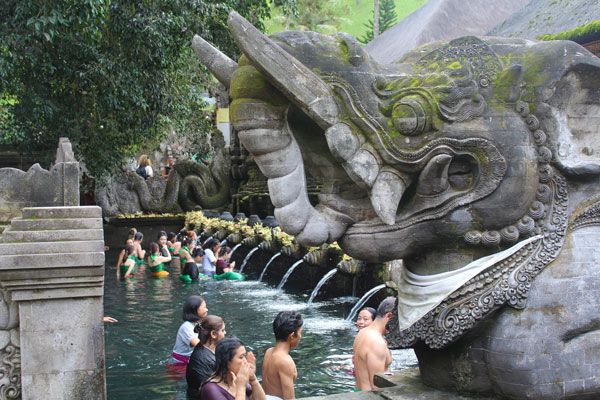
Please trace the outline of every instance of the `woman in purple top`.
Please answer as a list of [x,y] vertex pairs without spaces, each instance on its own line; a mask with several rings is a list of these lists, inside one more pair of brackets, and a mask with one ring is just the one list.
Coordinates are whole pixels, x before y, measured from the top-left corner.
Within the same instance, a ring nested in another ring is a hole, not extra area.
[[215,352],[215,357],[216,361],[215,372],[207,382],[202,385],[201,396],[202,400],[265,400],[265,395],[264,391],[255,375],[256,369],[256,359],[252,352],[247,353],[243,343],[238,339],[234,337],[221,340],[217,345]]

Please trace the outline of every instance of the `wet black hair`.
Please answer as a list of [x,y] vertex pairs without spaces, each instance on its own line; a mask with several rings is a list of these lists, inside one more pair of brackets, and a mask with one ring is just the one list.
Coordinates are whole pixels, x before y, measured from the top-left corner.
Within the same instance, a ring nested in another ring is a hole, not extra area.
[[126,245],[124,249],[127,255],[129,255],[133,254],[134,250],[134,249],[133,245],[128,245],[130,244]]
[[204,256],[204,250],[202,248],[198,247],[196,247],[192,252],[192,257],[195,257]]
[[227,246],[225,246],[222,248],[221,255],[225,255],[231,252],[232,251],[231,247]]
[[203,248],[206,249],[212,249],[216,244],[220,243],[217,239],[213,238],[209,238],[205,244],[204,244]]
[[153,254],[160,253],[160,247],[156,242],[152,242],[150,245],[150,253]]
[[172,241],[172,239],[177,239],[177,235],[173,232],[169,232],[167,235],[167,240]]
[[165,231],[160,231],[157,236],[157,240],[158,240],[163,236],[165,236],[166,238],[167,234]]
[[143,233],[138,231],[139,232],[136,232],[134,236],[134,240],[139,241],[141,241],[143,238]]
[[273,322],[273,330],[275,337],[276,341],[286,341],[290,333],[297,333],[300,328],[302,327],[303,323],[302,317],[299,313],[291,311],[283,311],[278,313],[276,317]]
[[196,295],[192,295],[187,298],[183,306],[183,321],[196,322],[200,320],[200,318],[198,315],[198,309],[204,302],[205,304],[205,299],[200,296]]
[[392,312],[393,311],[396,304],[396,298],[392,296],[389,296],[384,299],[379,305],[377,309],[376,316],[378,318],[383,318],[388,312]]
[[220,382],[226,382],[226,378],[229,373],[228,367],[230,362],[232,361],[238,348],[245,345],[236,337],[228,337],[220,341],[217,345],[215,351],[215,372],[209,379],[214,378]]
[[183,238],[181,242],[182,242],[182,246],[188,246],[193,243],[193,240],[187,236]]
[[178,239],[181,240],[187,235],[187,229],[184,228],[180,230],[178,234]]
[[218,316],[212,315],[207,315],[199,324],[194,327],[194,332],[198,334],[198,337],[202,345],[206,344],[211,338],[211,332],[221,330],[224,326],[224,322],[222,318]]
[[363,307],[359,312],[359,313],[364,310],[368,311],[371,315],[371,319],[374,320],[375,320],[377,313],[377,312],[374,308],[370,307]]

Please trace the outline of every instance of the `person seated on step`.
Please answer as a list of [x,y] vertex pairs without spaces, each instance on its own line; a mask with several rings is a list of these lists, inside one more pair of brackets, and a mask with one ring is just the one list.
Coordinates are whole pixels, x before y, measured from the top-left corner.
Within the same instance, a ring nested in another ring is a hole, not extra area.
[[353,347],[353,360],[356,385],[359,390],[373,390],[378,388],[374,384],[374,375],[386,371],[392,360],[384,335],[386,333],[387,325],[391,319],[396,300],[394,297],[386,297],[377,308],[375,320],[368,326],[360,330],[355,339]]
[[376,316],[376,310],[371,307],[364,307],[359,311],[355,325],[359,331],[364,328],[370,325],[375,320]]
[[126,259],[117,268],[117,278],[130,279],[135,273],[136,263],[136,259],[134,255],[134,245],[126,245],[124,250],[126,255]]
[[303,320],[299,313],[287,311],[283,311],[278,314],[273,322],[273,330],[276,342],[274,347],[269,348],[265,353],[263,363],[262,372],[263,386],[266,394],[272,399],[295,399],[294,383],[297,378],[297,371],[295,363],[289,354],[291,350],[297,347],[302,336],[302,330]]
[[[158,244],[153,242],[150,246],[150,254],[148,262],[153,277],[162,277],[170,275],[164,268],[164,262],[171,262],[171,256],[167,249],[167,256],[163,256],[160,251],[160,248]],[[166,243],[163,245],[166,250]]]
[[224,320],[221,317],[213,315],[208,315],[201,320],[194,330],[198,335],[200,343],[196,345],[190,357],[186,372],[187,390],[188,399],[200,399],[200,390],[201,386],[215,371],[215,350],[218,343],[224,338],[226,333]]

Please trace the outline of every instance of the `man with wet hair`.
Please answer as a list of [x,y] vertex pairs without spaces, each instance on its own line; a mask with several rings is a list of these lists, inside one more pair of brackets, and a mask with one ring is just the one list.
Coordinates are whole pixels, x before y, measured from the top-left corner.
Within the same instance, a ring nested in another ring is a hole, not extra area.
[[359,331],[355,339],[353,347],[353,360],[356,385],[359,390],[372,390],[377,389],[373,381],[375,374],[386,371],[392,360],[391,355],[384,337],[386,331],[386,327],[391,318],[396,302],[395,297],[386,297],[377,308],[375,320],[368,326]]
[[302,329],[303,321],[301,315],[295,312],[283,311],[278,314],[273,322],[273,329],[276,341],[275,346],[270,348],[265,352],[262,371],[263,387],[267,395],[267,399],[286,399],[295,399],[294,383],[297,377],[297,372],[295,364],[293,360],[289,354],[291,349],[296,348],[302,336]]

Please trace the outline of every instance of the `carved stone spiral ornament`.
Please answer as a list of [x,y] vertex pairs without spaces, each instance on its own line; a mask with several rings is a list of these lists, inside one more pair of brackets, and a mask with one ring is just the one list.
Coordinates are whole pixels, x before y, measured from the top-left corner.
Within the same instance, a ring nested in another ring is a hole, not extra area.
[[[530,104],[520,100],[515,103],[515,111],[520,115],[532,134],[533,141],[536,146],[538,158],[538,177],[539,184],[536,194],[536,200],[533,201],[527,214],[513,224],[503,228],[499,232],[495,231],[469,231],[464,236],[465,242],[471,245],[482,245],[488,247],[496,247],[501,243],[508,244],[512,244],[519,240],[519,236],[523,239],[536,233],[535,228],[536,221],[538,221],[544,217],[546,211],[545,204],[549,203],[552,195],[551,190],[547,184],[552,178],[553,174],[553,170],[549,163],[552,159],[552,151],[546,146],[547,142],[547,135],[540,127],[539,119],[534,115],[530,113]],[[495,240],[485,240],[493,237]],[[473,240],[478,237],[482,240]],[[499,237],[500,241],[495,239]]]
[[15,346],[11,343],[4,348],[0,353],[0,399],[21,399],[21,360],[19,347]]
[[[547,186],[551,192],[551,202],[546,207],[545,218],[535,221],[532,230],[542,234],[543,238],[524,247],[508,258],[492,266],[469,281],[421,319],[404,331],[399,331],[398,326],[397,315],[391,320],[388,341],[389,348],[409,348],[419,341],[423,342],[432,349],[440,349],[455,341],[494,311],[506,305],[518,309],[525,308],[528,293],[535,277],[558,256],[564,242],[568,218],[567,213],[568,197],[566,181],[557,171],[553,171],[552,177]],[[582,217],[581,221],[600,221],[600,202],[589,208],[591,217]],[[527,227],[533,219],[527,217],[518,222]],[[465,239],[474,242],[477,235],[471,232]],[[483,243],[483,235],[479,237]]]

